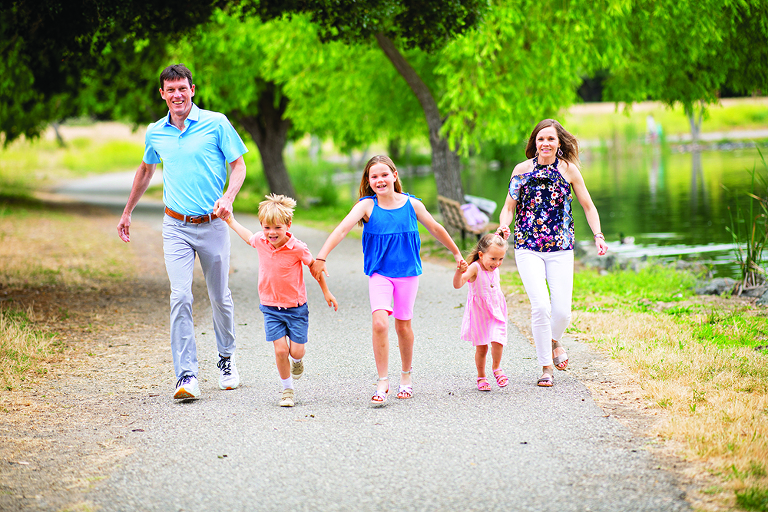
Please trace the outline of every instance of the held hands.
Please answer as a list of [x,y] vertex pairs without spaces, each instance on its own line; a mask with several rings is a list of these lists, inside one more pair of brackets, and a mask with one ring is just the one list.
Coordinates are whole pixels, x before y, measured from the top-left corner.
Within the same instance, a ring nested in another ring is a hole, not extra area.
[[510,228],[507,226],[501,226],[497,229],[496,233],[503,237],[506,241],[508,239],[511,233]]
[[330,276],[329,275],[326,268],[325,261],[315,259],[315,261],[311,264],[310,269],[311,273],[314,278],[318,281],[323,272],[326,276]]
[[213,212],[216,216],[226,221],[232,214],[233,210],[233,206],[231,201],[223,196],[217,200],[214,205]]
[[465,273],[467,270],[469,266],[467,262],[466,261],[462,259],[457,265],[457,272],[461,274]]

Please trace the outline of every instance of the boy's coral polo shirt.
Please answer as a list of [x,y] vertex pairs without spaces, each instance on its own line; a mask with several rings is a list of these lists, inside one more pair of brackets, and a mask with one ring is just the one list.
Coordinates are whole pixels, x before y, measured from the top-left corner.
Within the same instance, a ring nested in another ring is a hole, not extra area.
[[257,249],[259,256],[259,274],[258,289],[261,305],[290,308],[300,306],[307,302],[306,290],[303,277],[303,269],[302,264],[309,266],[312,262],[313,258],[306,244],[295,238],[291,233],[287,233],[289,238],[285,244],[276,250],[261,231],[253,236],[251,245]]

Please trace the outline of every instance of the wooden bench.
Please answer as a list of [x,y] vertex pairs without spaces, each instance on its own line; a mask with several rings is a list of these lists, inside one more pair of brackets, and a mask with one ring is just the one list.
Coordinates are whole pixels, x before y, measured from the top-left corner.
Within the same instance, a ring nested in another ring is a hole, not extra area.
[[443,196],[438,195],[438,204],[442,217],[444,226],[450,232],[460,232],[461,235],[462,245],[465,245],[465,238],[468,233],[476,236],[478,240],[487,233],[496,231],[500,227],[498,223],[489,222],[483,225],[469,226],[461,208],[461,203]]

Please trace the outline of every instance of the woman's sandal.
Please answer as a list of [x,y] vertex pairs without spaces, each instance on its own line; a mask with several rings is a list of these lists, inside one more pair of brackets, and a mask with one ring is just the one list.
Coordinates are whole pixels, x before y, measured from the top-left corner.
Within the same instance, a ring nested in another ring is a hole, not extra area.
[[491,391],[491,387],[486,377],[478,377],[477,380],[477,387],[479,391]]
[[[389,390],[388,384],[386,389],[383,393],[377,389],[375,393],[371,399],[371,405],[385,405],[387,398]],[[378,378],[378,381],[388,381],[388,377]]]
[[560,356],[554,356],[554,350],[558,348],[564,349],[560,341],[552,340],[553,360],[554,365],[557,369],[562,371],[566,369],[569,361],[567,353],[563,352]]
[[552,387],[554,383],[554,377],[551,368],[544,368],[542,377],[538,380],[537,385],[541,387]]
[[[400,383],[397,395],[397,399],[409,399],[413,397],[413,389],[412,384],[404,385]],[[401,371],[401,374],[406,375],[410,375],[412,371],[412,367],[409,371]]]
[[501,368],[498,369],[493,371],[493,374],[499,387],[502,388],[508,385],[508,379],[504,372]]

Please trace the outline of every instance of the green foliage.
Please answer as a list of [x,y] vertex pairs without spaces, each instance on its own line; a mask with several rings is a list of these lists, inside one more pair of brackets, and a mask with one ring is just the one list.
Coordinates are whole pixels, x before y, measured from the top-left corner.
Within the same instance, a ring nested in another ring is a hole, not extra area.
[[112,43],[118,44],[144,38],[153,38],[170,34],[175,37],[208,19],[215,8],[228,5],[230,0],[189,0],[181,10],[167,2],[156,0],[135,0],[116,2],[109,0],[44,0],[33,2],[14,0],[3,3],[0,11],[0,61],[0,133],[4,134],[6,143],[23,134],[29,137],[37,137],[47,121],[63,119],[77,112],[77,98],[90,71],[99,70],[116,77],[123,71],[120,60],[111,61],[118,66],[103,66],[104,50]]
[[607,99],[619,101],[642,101],[648,99],[660,100],[669,105],[679,103],[690,116],[704,114],[707,105],[718,101],[718,92],[726,84],[743,93],[768,89],[768,27],[763,20],[768,19],[768,4],[761,0],[726,1],[714,0],[683,2],[672,0],[642,0],[631,3],[615,44],[622,47],[620,58],[612,68],[605,92]]
[[764,512],[768,511],[768,489],[755,486],[750,486],[743,490],[736,492],[736,501],[739,506],[747,510],[759,512]]
[[419,48],[424,51],[431,52],[445,45],[447,41],[470,28],[481,19],[487,8],[487,2],[483,0],[366,0],[325,0],[310,2],[299,0],[261,0],[256,10],[263,19],[279,18],[287,13],[302,13],[310,15],[312,22],[318,26],[321,39],[325,41],[342,41],[350,45],[371,40],[374,33],[382,32],[392,39],[396,39],[407,49]]
[[547,16],[531,15],[541,8],[541,3],[533,0],[522,0],[514,2],[495,1],[477,28],[452,42],[441,52],[435,73],[443,80],[438,102],[442,111],[450,114],[443,128],[452,144],[465,152],[489,140],[506,144],[516,143],[528,135],[535,124],[543,118],[552,117],[576,100],[576,90],[581,83],[580,76],[592,70],[606,67],[614,61],[619,48],[612,44],[623,19],[624,1],[595,2],[584,0],[547,3]]

